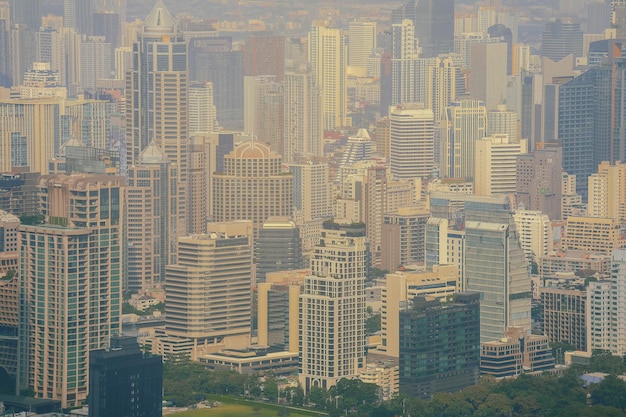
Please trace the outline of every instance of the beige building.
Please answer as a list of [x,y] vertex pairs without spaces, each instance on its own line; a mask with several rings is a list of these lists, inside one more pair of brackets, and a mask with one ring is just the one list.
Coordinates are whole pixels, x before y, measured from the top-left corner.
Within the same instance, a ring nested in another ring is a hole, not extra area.
[[518,232],[520,243],[528,261],[538,262],[541,257],[546,255],[552,251],[553,246],[552,225],[547,215],[538,211],[522,210],[517,209],[513,217],[515,223],[516,231]]
[[366,76],[367,72],[367,65],[370,55],[376,50],[377,40],[377,31],[376,22],[368,21],[354,21],[349,23],[348,32],[348,72],[352,75],[360,77]]
[[193,340],[196,353],[210,349],[211,345],[224,345],[230,348],[245,348],[249,343],[251,316],[252,257],[251,236],[242,232],[242,224],[221,224],[223,231],[216,231],[210,228],[209,234],[193,235],[179,238],[178,243],[179,256],[177,263],[168,265],[166,269],[166,310],[165,333],[169,336]]
[[575,272],[583,270],[598,272],[603,279],[609,279],[611,272],[611,258],[610,254],[577,250],[570,250],[566,252],[554,252],[542,257],[538,258],[539,270],[539,275],[543,277],[553,276],[560,272]]
[[282,157],[271,151],[267,145],[252,140],[241,144],[224,157],[224,171],[213,174],[213,220],[219,222],[227,222],[235,220],[252,220],[255,229],[259,229],[267,219],[272,216],[291,217],[293,210],[293,174],[282,171]]
[[165,266],[175,262],[177,238],[183,235],[177,227],[175,207],[181,197],[177,188],[171,185],[178,179],[178,167],[169,161],[165,153],[152,141],[143,151],[137,160],[137,164],[129,165],[127,169],[127,185],[125,192],[126,215],[125,220],[125,250],[127,254],[124,288],[134,290],[145,290],[162,285],[165,279]]
[[351,126],[347,113],[347,61],[348,57],[345,36],[340,29],[332,28],[327,25],[316,25],[311,28],[308,37],[308,59],[314,74],[316,83],[321,88],[322,96],[322,122],[323,130],[333,130],[340,127]]
[[399,322],[399,313],[403,304],[417,296],[431,297],[437,299],[442,299],[460,290],[460,283],[458,279],[457,268],[453,265],[434,265],[432,270],[419,272],[406,272],[400,271],[386,275],[382,296],[381,322],[382,344],[379,349],[388,356],[398,358],[399,354],[400,333]]
[[61,401],[62,408],[78,407],[87,399],[89,363],[88,351],[109,347],[110,338],[121,333],[122,278],[123,252],[121,247],[123,220],[123,177],[108,175],[50,175],[41,177],[42,212],[49,223],[38,226],[20,225],[19,232],[21,241],[20,264],[23,306],[20,310],[20,370],[18,376],[19,389],[31,388],[37,397]]
[[17,229],[20,224],[19,218],[4,211],[0,211],[0,328],[4,329],[0,337],[0,368],[4,368],[9,375],[15,376],[17,372],[17,358],[19,314],[19,237]]
[[384,401],[390,400],[398,396],[399,392],[399,368],[396,361],[384,360],[379,360],[377,361],[368,361],[365,369],[359,373],[358,378],[365,383],[369,383],[377,385],[380,389],[380,398]]
[[324,229],[319,243],[315,248],[311,257],[311,274],[305,278],[304,288],[300,296],[300,319],[299,346],[301,365],[299,377],[300,383],[306,393],[316,386],[327,389],[336,384],[339,379],[356,377],[365,365],[365,283],[367,264],[367,243],[361,227],[344,226],[332,224],[337,230]]
[[263,346],[280,347],[283,351],[294,352],[299,352],[299,319],[299,299],[304,283],[305,277],[311,272],[305,268],[304,270],[297,270],[270,272],[266,273],[266,282],[258,284],[258,345]]
[[621,235],[619,224],[616,219],[610,218],[582,217],[569,216],[567,220],[565,235],[562,240],[561,246],[563,250],[579,250],[593,252],[600,252],[608,254],[614,249],[618,249],[624,246],[624,241]]
[[600,164],[598,168],[598,173],[591,175],[588,180],[588,194],[587,215],[593,217],[615,218],[620,223],[626,222],[626,165],[618,161],[614,164],[605,161]]
[[254,136],[254,139],[269,145],[271,150],[277,154],[282,155],[284,151],[283,128],[284,123],[283,94],[283,84],[273,75],[244,76],[244,131],[248,134]]
[[430,211],[422,206],[405,206],[391,212],[385,213],[383,217],[381,248],[381,263],[380,268],[387,271],[394,271],[402,265],[421,264],[425,264],[425,234],[426,224],[430,215]]
[[527,153],[527,139],[513,140],[506,134],[496,134],[476,141],[475,168],[475,193],[480,195],[507,194],[514,194],[516,190],[517,166],[517,156],[523,154]]

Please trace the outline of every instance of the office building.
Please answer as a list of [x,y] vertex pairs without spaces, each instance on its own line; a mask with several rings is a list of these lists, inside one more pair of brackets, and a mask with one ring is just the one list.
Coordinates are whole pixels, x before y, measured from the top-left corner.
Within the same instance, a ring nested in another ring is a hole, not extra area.
[[17,376],[18,356],[19,300],[19,249],[18,228],[20,221],[18,217],[5,211],[0,211],[0,365],[10,376]]
[[189,70],[190,80],[199,81],[208,81],[213,84],[214,98],[218,120],[221,126],[229,128],[242,128],[244,113],[244,94],[243,81],[244,77],[243,52],[232,49],[232,37],[200,37],[190,39],[189,52]]
[[299,338],[300,366],[299,377],[300,383],[306,393],[316,386],[325,389],[335,385],[340,379],[355,377],[365,365],[365,279],[368,267],[368,248],[363,231],[354,227],[347,226],[340,230],[323,229],[319,243],[314,249],[311,258],[311,274],[305,278],[304,289],[300,296],[300,323]]
[[92,0],[64,0],[63,11],[63,27],[75,29],[77,33],[88,35],[93,35],[93,16],[94,12]]
[[60,101],[56,99],[43,99],[23,100],[0,100],[0,123],[4,126],[11,126],[11,129],[1,129],[0,134],[0,141],[3,151],[0,158],[0,171],[5,172],[12,171],[14,167],[23,167],[27,166],[32,170],[44,174],[48,172],[48,161],[54,157],[61,145],[61,127],[59,121],[59,115],[62,111]]
[[431,110],[418,103],[396,105],[390,112],[390,167],[391,173],[395,179],[408,179],[427,178],[433,175],[434,159],[434,116]]
[[531,288],[526,259],[519,242],[519,235],[515,228],[511,203],[508,197],[493,197],[471,196],[464,203],[465,219],[465,262],[464,266],[465,282],[465,290],[482,293],[480,306],[481,314],[481,342],[499,340],[509,326],[520,327],[530,332],[531,320],[530,314]]
[[527,139],[512,140],[507,134],[495,134],[494,136],[482,138],[476,141],[474,188],[476,194],[483,195],[506,194],[513,195],[516,190],[517,156],[523,154],[527,153]]
[[105,349],[92,350],[89,354],[89,417],[127,416],[132,417],[158,417],[162,415],[163,365],[161,356],[143,356],[135,337],[125,336],[112,338],[110,346]]
[[460,293],[452,297],[453,302],[442,305],[440,301],[427,301],[422,297],[416,297],[407,309],[402,310],[399,315],[400,327],[402,331],[399,335],[399,372],[400,393],[428,399],[434,394],[440,392],[455,392],[476,384],[478,380],[480,355],[479,345],[480,333],[480,295],[476,293]]
[[419,63],[418,59],[420,54],[419,42],[414,33],[415,28],[412,20],[405,20],[392,26],[392,41],[391,74],[391,104],[397,104],[418,102],[420,98],[418,80]]
[[299,346],[299,298],[303,288],[305,277],[309,274],[309,270],[301,270],[267,272],[266,281],[258,284],[258,344],[291,352],[298,352]]
[[309,61],[317,84],[322,90],[322,125],[324,130],[334,130],[341,127],[346,127],[351,125],[347,116],[347,77],[346,73],[347,63],[347,49],[344,35],[340,29],[331,28],[327,26],[313,26],[309,32],[308,49]]
[[217,125],[217,120],[216,107],[214,103],[213,83],[209,82],[191,82],[188,90],[189,98],[189,135],[193,136],[199,133],[209,133],[214,132]]
[[84,90],[91,93],[95,92],[97,83],[100,80],[110,78],[113,61],[111,53],[111,44],[106,42],[105,36],[90,36],[81,42],[80,47],[80,75],[81,85]]
[[536,372],[553,369],[556,365],[547,336],[529,334],[520,328],[510,327],[501,340],[482,343],[480,347],[480,374],[492,375],[497,378],[512,377],[525,372]]
[[518,123],[518,117],[516,112],[507,108],[506,104],[500,104],[493,110],[487,111],[487,135],[492,136],[498,134],[507,134],[510,140],[515,141],[520,138],[529,139],[520,136],[520,133]]
[[285,62],[286,40],[284,36],[274,35],[259,35],[249,37],[245,42],[243,46],[243,62],[244,76],[273,76],[278,83],[282,82],[285,70],[284,66]]
[[40,8],[40,0],[8,0],[11,16],[11,24],[16,25],[20,24],[35,30],[40,28],[42,21],[42,16]]
[[[7,2],[3,2],[0,6],[0,52],[1,56],[10,56],[9,46],[10,42],[11,17],[9,13],[9,5]],[[12,86],[11,64],[8,59],[3,59],[0,63],[0,86],[7,88]]]
[[542,40],[541,55],[555,61],[559,61],[569,55],[573,55],[574,58],[583,56],[583,33],[580,29],[580,24],[574,22],[570,19],[550,19],[546,24],[545,28],[542,34]]
[[483,101],[487,110],[495,110],[497,106],[505,101],[507,96],[507,61],[500,58],[507,55],[507,44],[504,42],[482,42],[472,44],[471,49],[470,68],[471,76],[470,91],[471,97]]
[[278,154],[283,154],[284,144],[283,136],[284,132],[283,119],[284,115],[283,98],[283,87],[275,76],[263,75],[265,76],[248,76],[244,77],[244,131],[249,135],[253,135],[254,139],[269,145],[271,150]]
[[392,212],[385,213],[383,217],[383,222],[381,230],[381,263],[380,267],[382,270],[393,271],[397,270],[400,266],[425,263],[425,232],[426,226],[430,213],[426,208],[418,206],[403,206]]
[[488,27],[486,31],[490,39],[497,39],[506,42],[507,46],[507,75],[512,75],[512,57],[513,35],[511,29],[507,27],[501,23],[497,23]]
[[[178,241],[178,262],[166,266],[166,280],[167,292],[165,330],[167,335],[192,340],[196,350],[209,345],[224,344],[229,347],[243,348],[249,344],[251,319],[252,257],[251,235],[241,232],[235,223],[209,225],[209,234],[181,237]],[[224,229],[220,232],[214,232],[220,228]]]
[[[10,71],[12,78],[12,86],[22,85],[24,72],[32,67],[33,62],[40,62],[37,58],[37,31],[25,25],[14,25],[11,29],[9,35],[9,49],[11,56],[9,63],[11,66]],[[15,0],[15,4],[20,4],[21,0]]]
[[270,217],[263,224],[259,231],[257,240],[255,242],[255,258],[257,282],[266,282],[266,274],[270,272],[286,270],[295,270],[303,268],[302,245],[299,229],[295,223],[288,218],[274,217]]
[[551,220],[562,219],[561,209],[563,193],[562,186],[562,149],[557,143],[540,143],[534,151],[527,154],[520,154],[517,158],[516,193],[516,201],[518,206],[522,205],[528,210],[535,210],[545,213]]
[[444,300],[461,290],[460,284],[456,266],[452,265],[435,265],[422,271],[412,271],[408,269],[391,273],[385,275],[381,293],[381,334],[382,342],[378,349],[388,357],[398,358],[400,353],[400,335],[403,331],[399,321],[399,315],[402,309],[415,297],[424,297],[428,299]]
[[178,174],[177,166],[171,163],[160,148],[153,141],[144,149],[136,163],[127,167],[127,184],[125,191],[126,216],[125,221],[125,250],[127,254],[125,266],[125,277],[124,288],[130,290],[144,290],[160,286],[165,280],[165,265],[175,262],[176,244],[179,235],[176,229],[176,215],[173,207],[181,196],[175,186]]
[[312,72],[308,71],[290,72],[285,73],[283,85],[283,102],[284,114],[283,118],[284,128],[283,132],[284,146],[282,153],[285,163],[295,162],[298,157],[323,157],[322,92]]
[[401,23],[403,19],[408,19],[412,21],[415,27],[415,37],[420,39],[420,42],[423,46],[423,54],[427,57],[435,57],[441,54],[452,52],[454,48],[454,2],[449,0],[437,2],[433,0],[421,1],[417,1],[412,0],[392,11],[392,23]]
[[111,64],[114,64],[115,50],[121,47],[122,36],[121,33],[121,23],[120,14],[110,10],[98,10],[93,15],[93,35],[98,36],[103,36],[106,43],[110,44],[110,54]]
[[61,401],[63,408],[79,407],[88,395],[88,351],[108,347],[111,338],[121,332],[122,277],[123,177],[107,175],[60,175],[42,176],[40,183],[43,214],[47,220],[46,224],[37,226],[21,225],[19,231],[21,241],[20,258],[20,291],[23,302],[19,309],[20,320],[19,343],[20,367],[18,377],[19,389],[31,388],[36,397]]
[[241,144],[224,157],[223,171],[216,171],[213,177],[213,221],[226,222],[236,220],[252,220],[255,231],[259,229],[268,218],[274,216],[291,217],[293,209],[293,175],[282,172],[282,158],[271,150],[267,145],[252,140]]
[[353,21],[349,23],[348,32],[348,60],[347,64],[350,72],[357,76],[367,76],[368,60],[377,47],[377,27],[376,22],[364,21]]
[[475,174],[475,158],[476,142],[487,135],[487,111],[483,102],[471,99],[463,99],[456,102],[451,102],[443,115],[440,124],[440,154],[439,169],[441,177],[446,178],[473,179]]
[[[420,92],[421,100],[425,103],[427,107],[433,110],[435,122],[440,122],[447,107],[459,97],[464,95],[465,91],[465,82],[461,73],[461,68],[455,64],[452,58],[448,57],[439,57],[429,60],[420,60]],[[436,153],[439,154],[439,149],[435,148]],[[424,84],[427,91],[423,91]],[[422,72],[426,78],[421,76]],[[434,160],[438,161],[439,157]]]
[[329,175],[329,167],[327,163],[310,160],[306,160],[301,163],[294,163],[288,164],[288,168],[293,176],[293,199],[294,209],[302,213],[302,216],[305,221],[316,220],[326,220],[332,217],[331,186]]

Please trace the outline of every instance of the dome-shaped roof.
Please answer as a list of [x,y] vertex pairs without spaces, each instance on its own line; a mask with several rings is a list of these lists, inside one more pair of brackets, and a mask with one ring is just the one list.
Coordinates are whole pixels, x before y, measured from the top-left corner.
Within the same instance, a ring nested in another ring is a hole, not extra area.
[[268,146],[262,143],[254,141],[249,141],[241,144],[235,148],[233,152],[233,156],[237,158],[246,158],[255,159],[268,158],[272,156],[272,152]]

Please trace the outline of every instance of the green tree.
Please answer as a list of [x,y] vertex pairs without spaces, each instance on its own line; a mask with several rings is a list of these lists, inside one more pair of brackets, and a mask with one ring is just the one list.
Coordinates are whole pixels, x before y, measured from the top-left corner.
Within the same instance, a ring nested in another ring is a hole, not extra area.
[[608,375],[604,380],[597,384],[590,385],[591,400],[593,405],[597,404],[616,408],[622,410],[626,410],[626,383],[620,379],[613,375]]
[[381,330],[381,315],[382,314],[378,313],[372,315],[366,319],[365,330],[366,328],[366,334],[371,334]]
[[318,407],[324,407],[327,401],[328,395],[327,391],[322,388],[317,386],[313,386],[309,391],[308,397],[308,401],[313,404],[314,404]]
[[21,224],[26,225],[30,225],[34,226],[44,224],[45,222],[45,216],[41,214],[36,214],[38,215],[25,215],[19,216],[19,217]]

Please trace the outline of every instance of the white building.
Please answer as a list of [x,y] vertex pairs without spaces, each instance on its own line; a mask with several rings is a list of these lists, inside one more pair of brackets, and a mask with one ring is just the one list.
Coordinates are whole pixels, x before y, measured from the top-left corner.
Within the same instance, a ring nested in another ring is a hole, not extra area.
[[497,134],[492,136],[481,139],[476,142],[475,177],[475,193],[481,195],[506,194],[514,194],[516,190],[517,168],[517,156],[523,154],[527,153],[527,139],[511,140],[507,134]]
[[216,108],[214,104],[213,85],[211,82],[192,82],[188,88],[189,100],[188,110],[189,112],[189,132],[190,136],[200,133],[209,133],[214,131],[217,124],[216,117]]
[[552,229],[551,222],[548,216],[539,211],[535,211],[518,209],[513,216],[520,241],[521,246],[528,260],[538,262],[541,256],[546,256],[552,251],[553,245]]
[[390,109],[390,166],[392,175],[396,179],[409,179],[424,178],[432,176],[434,164],[434,115],[432,110],[424,107],[421,103],[410,103],[406,104],[400,104]]

